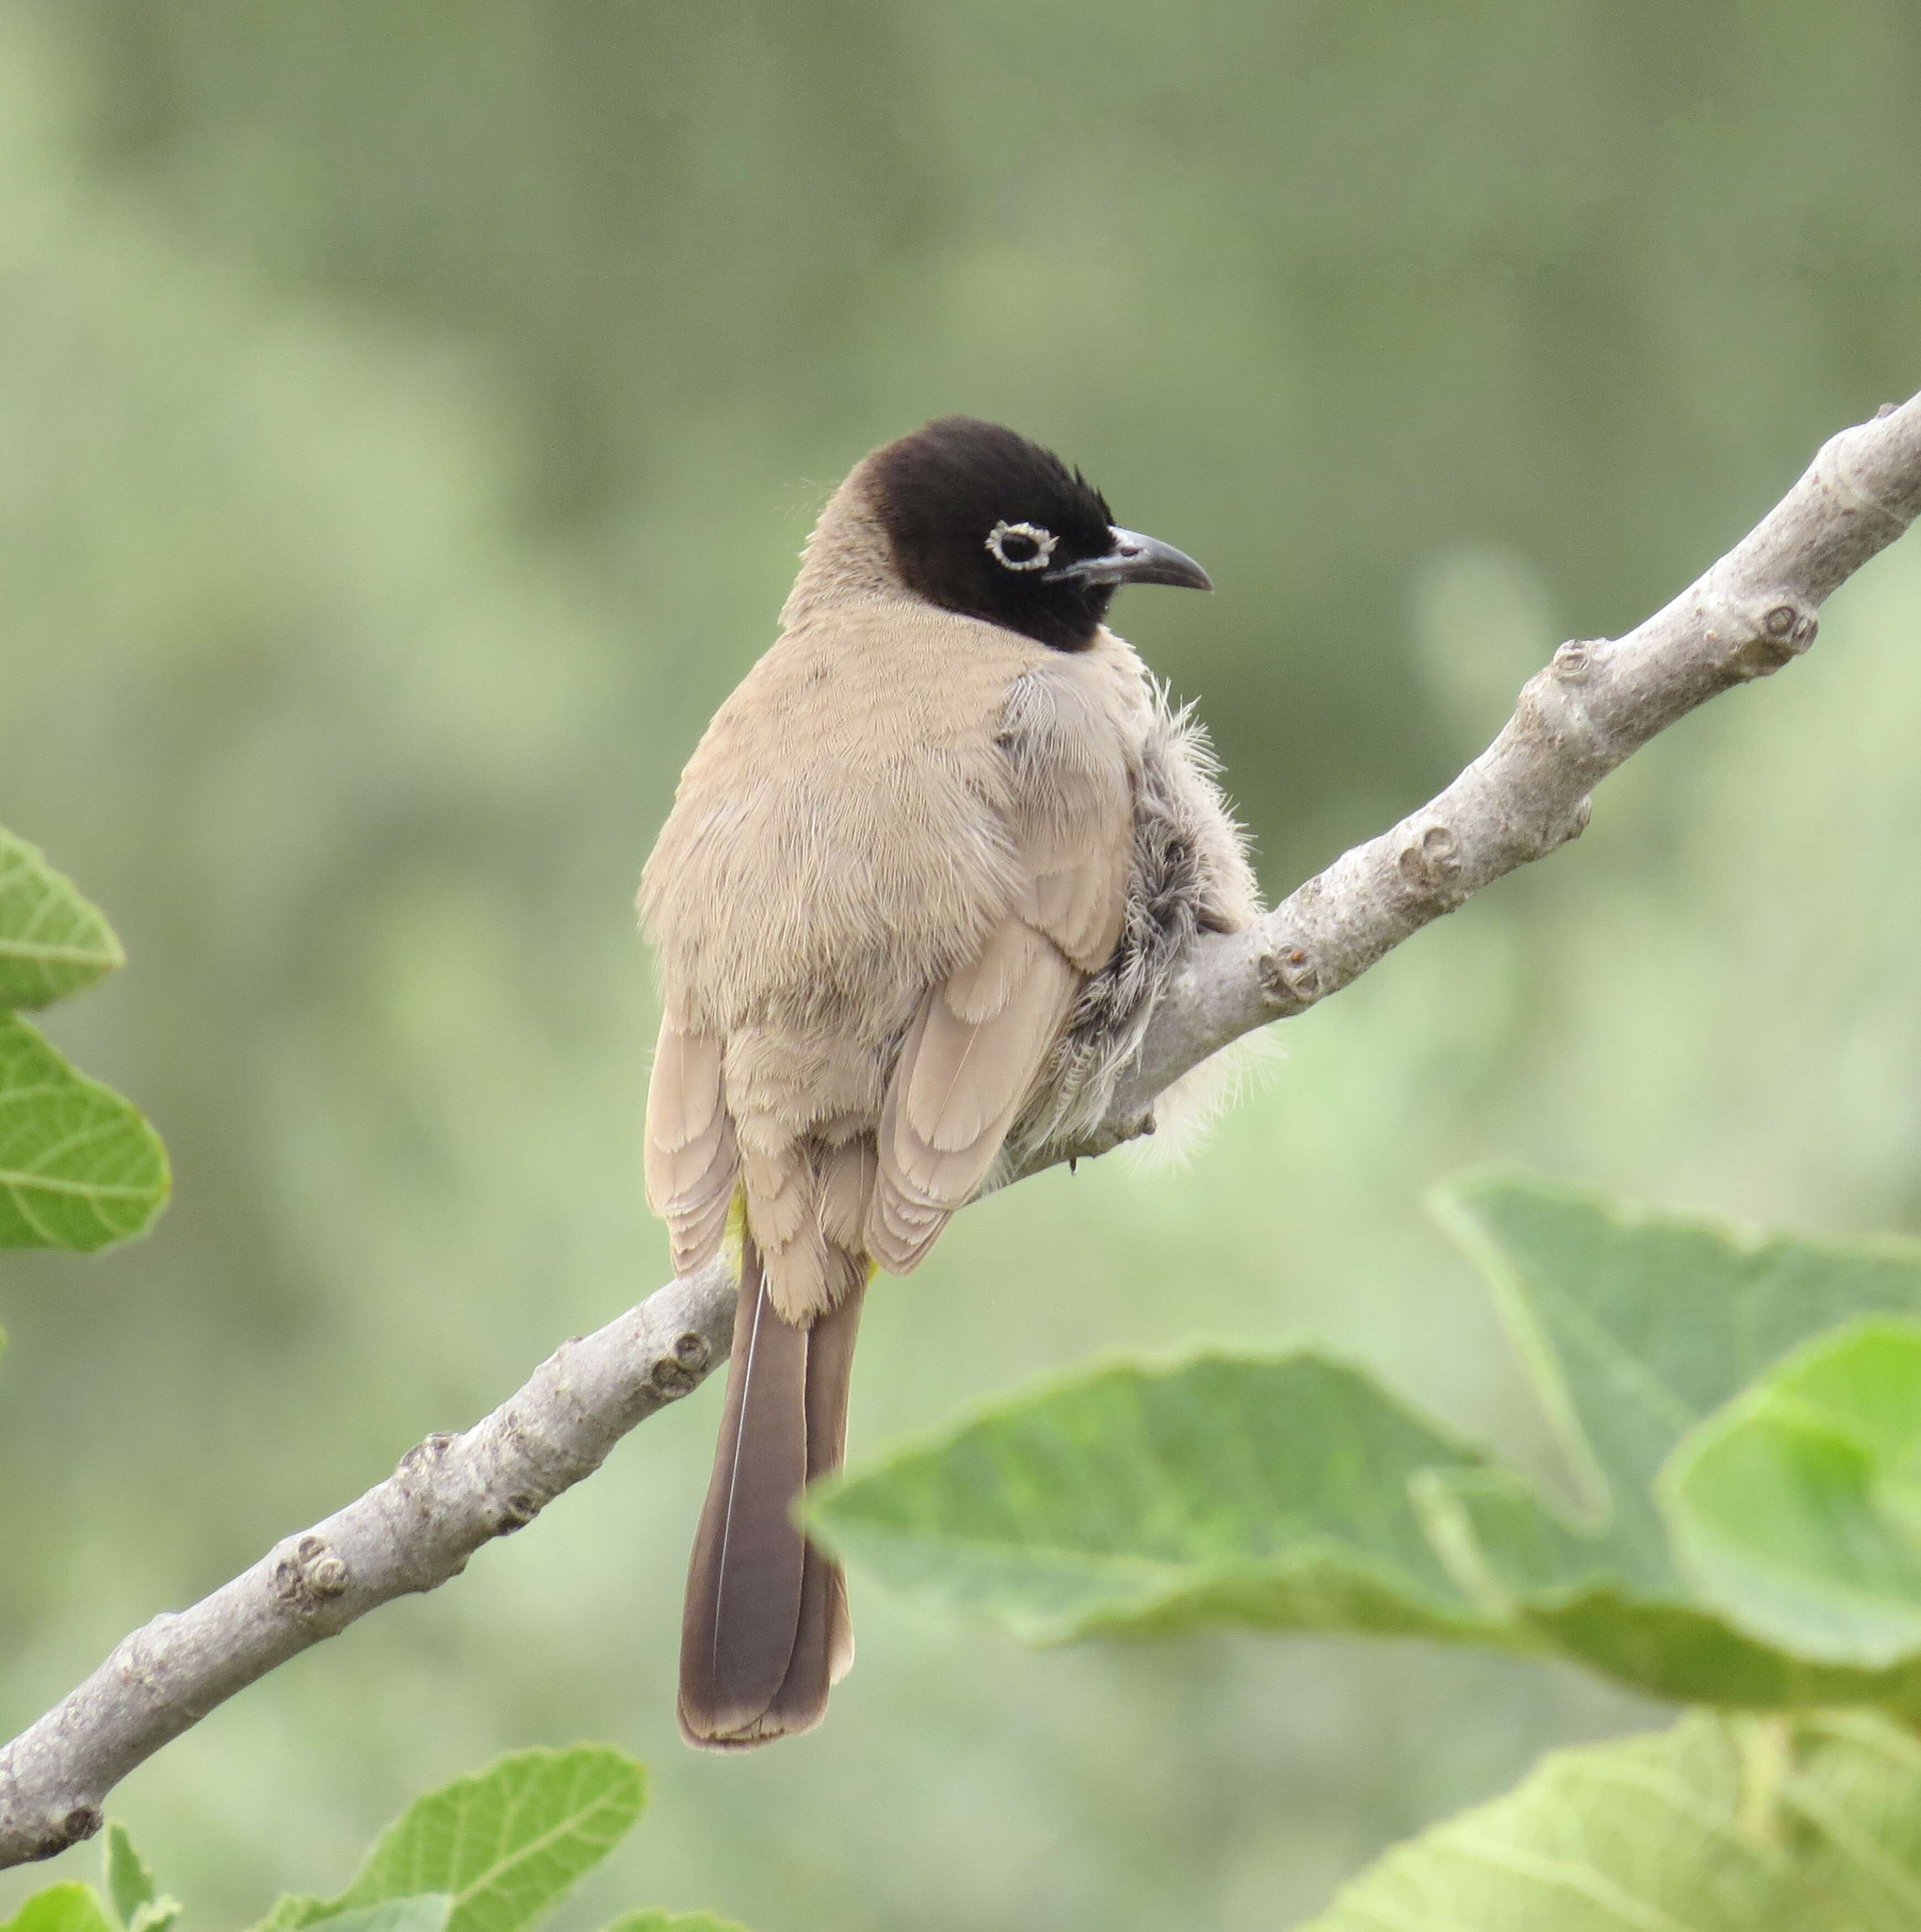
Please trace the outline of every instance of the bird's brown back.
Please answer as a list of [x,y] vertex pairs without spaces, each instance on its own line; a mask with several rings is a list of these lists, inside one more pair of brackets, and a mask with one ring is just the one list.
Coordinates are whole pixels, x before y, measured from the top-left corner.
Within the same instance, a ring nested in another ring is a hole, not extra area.
[[673,809],[643,875],[640,908],[658,950],[663,1003],[693,1029],[722,1034],[772,1024],[870,1046],[899,1036],[925,990],[976,952],[1017,890],[1009,766],[995,736],[1008,688],[1046,652],[1017,634],[902,598],[866,594],[821,612],[779,639],[720,708],[684,771]]

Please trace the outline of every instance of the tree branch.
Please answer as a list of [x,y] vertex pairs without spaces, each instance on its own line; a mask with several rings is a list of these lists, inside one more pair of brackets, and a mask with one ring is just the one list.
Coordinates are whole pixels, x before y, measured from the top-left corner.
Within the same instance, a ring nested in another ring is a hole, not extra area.
[[[1780,668],[1813,642],[1817,605],[1921,512],[1921,395],[1828,441],[1801,479],[1757,527],[1683,593],[1622,640],[1568,642],[1522,690],[1514,715],[1491,746],[1436,797],[1383,835],[1345,854],[1247,932],[1199,945],[1154,1018],[1140,1059],[1086,1154],[1101,1152],[1146,1128],[1155,1096],[1181,1073],[1253,1028],[1298,1012],[1349,984],[1412,934],[1494,880],[1578,835],[1586,823],[1592,786],[1654,736],[1718,692]],[[693,1387],[725,1357],[731,1336],[734,1286],[719,1262],[666,1286],[594,1334],[565,1342],[511,1399],[462,1436],[431,1437],[407,1454],[394,1474],[185,1611],[161,1615],[123,1641],[89,1679],[0,1753],[0,1867],[55,1855],[98,1829],[104,1795],[133,1768],[244,1686],[389,1600],[444,1583],[482,1544],[525,1526],[554,1496],[593,1472],[626,1431]]]

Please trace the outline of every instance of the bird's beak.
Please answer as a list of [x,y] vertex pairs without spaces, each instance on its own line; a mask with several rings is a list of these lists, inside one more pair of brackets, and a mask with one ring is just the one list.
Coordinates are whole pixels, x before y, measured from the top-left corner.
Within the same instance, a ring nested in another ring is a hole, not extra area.
[[1205,590],[1212,590],[1211,580],[1200,565],[1183,552],[1151,536],[1117,526],[1110,526],[1111,545],[1106,552],[1046,572],[1042,582],[1070,581],[1091,584],[1157,584]]

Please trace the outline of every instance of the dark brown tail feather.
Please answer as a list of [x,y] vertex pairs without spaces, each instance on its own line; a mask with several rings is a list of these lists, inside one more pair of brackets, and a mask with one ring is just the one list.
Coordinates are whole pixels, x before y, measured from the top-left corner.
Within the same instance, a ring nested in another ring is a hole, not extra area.
[[[853,1640],[842,1569],[810,1543],[806,1545],[800,1614],[790,1670],[766,1718],[766,1736],[797,1734],[817,1726],[825,1714],[830,1688],[851,1666]],[[865,1282],[857,1280],[839,1307],[816,1320],[809,1334],[806,1398],[809,1482],[834,1472],[843,1460],[851,1371]]]
[[851,1289],[839,1306],[805,1330],[785,1322],[770,1306],[758,1251],[746,1240],[726,1400],[713,1478],[692,1556],[683,1618],[680,1714],[683,1737],[701,1748],[744,1748],[810,1729],[824,1716],[829,1688],[852,1661],[852,1640],[842,1572],[794,1526],[791,1511],[804,1483],[838,1468],[842,1457],[851,1367],[865,1283],[865,1267],[850,1262]]

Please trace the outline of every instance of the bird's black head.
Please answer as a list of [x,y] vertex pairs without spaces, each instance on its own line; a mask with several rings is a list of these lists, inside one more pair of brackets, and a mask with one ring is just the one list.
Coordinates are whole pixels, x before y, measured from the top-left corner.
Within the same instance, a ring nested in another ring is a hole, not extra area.
[[1199,565],[1171,547],[1115,526],[1104,497],[1055,455],[1010,430],[974,418],[951,416],[938,419],[876,452],[870,461],[877,507],[899,574],[908,590],[938,606],[1010,628],[1058,650],[1080,650],[1092,643],[1118,586],[1130,580],[1212,587]]

